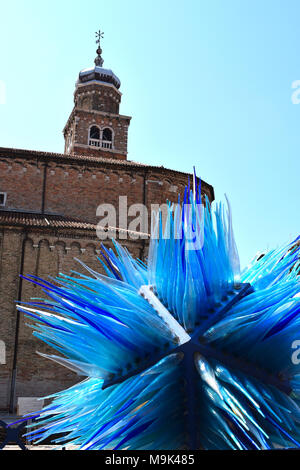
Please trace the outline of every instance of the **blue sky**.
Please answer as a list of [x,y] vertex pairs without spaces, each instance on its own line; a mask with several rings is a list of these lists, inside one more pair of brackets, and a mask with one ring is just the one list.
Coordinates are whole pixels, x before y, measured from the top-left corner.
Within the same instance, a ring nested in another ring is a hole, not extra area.
[[1,50],[0,84],[5,84],[5,104],[0,104],[0,146],[63,152],[62,130],[73,104],[74,84],[81,69],[92,65],[95,55],[94,32],[100,28],[106,33],[102,44],[105,67],[112,68],[121,80],[123,94],[121,112],[133,116],[129,134],[129,159],[169,167],[189,172],[195,164],[199,176],[214,186],[216,199],[223,199],[224,192],[228,195],[233,209],[235,234],[243,266],[257,252],[280,245],[299,233],[299,186],[300,106],[292,103],[292,83],[300,78],[300,37],[299,26],[300,2],[289,0],[205,0],[154,0],[150,2],[138,0],[59,0],[13,0],[1,4],[0,31]]

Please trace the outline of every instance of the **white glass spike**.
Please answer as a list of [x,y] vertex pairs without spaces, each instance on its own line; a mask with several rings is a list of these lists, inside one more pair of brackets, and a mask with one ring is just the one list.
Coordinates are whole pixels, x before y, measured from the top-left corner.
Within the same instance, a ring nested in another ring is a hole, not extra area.
[[189,342],[191,338],[184,329],[177,321],[173,316],[160,301],[156,296],[152,290],[152,286],[148,285],[143,285],[139,290],[139,294],[145,298],[155,310],[158,314],[164,321],[169,328],[173,335],[178,338],[179,345]]

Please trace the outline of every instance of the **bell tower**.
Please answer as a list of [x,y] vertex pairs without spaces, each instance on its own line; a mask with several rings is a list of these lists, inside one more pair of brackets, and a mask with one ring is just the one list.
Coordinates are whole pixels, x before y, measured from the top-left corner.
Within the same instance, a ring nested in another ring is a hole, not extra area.
[[65,140],[65,154],[74,155],[84,155],[94,157],[100,157],[126,160],[127,156],[128,128],[130,123],[131,117],[119,114],[119,109],[122,95],[119,90],[121,83],[118,77],[109,69],[103,68],[103,64],[102,51],[100,43],[104,33],[100,31],[96,33],[97,53],[94,67],[82,70],[79,74],[74,93],[74,107],[63,131]]

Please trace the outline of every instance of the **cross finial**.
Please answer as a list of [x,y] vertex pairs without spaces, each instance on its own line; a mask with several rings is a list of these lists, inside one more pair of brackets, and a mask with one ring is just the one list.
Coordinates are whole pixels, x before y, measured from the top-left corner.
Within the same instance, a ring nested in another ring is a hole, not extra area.
[[100,42],[101,40],[104,36],[104,32],[100,32],[102,31],[100,29],[99,31],[95,33],[96,37],[96,44],[99,44],[99,48],[100,46]]
[[96,44],[98,44],[97,52],[97,56],[95,60],[96,67],[97,66],[103,67],[102,66],[104,61],[103,60],[101,56],[102,52],[101,45],[101,40],[104,36],[104,32],[102,32],[99,28],[99,31],[95,33],[96,39]]

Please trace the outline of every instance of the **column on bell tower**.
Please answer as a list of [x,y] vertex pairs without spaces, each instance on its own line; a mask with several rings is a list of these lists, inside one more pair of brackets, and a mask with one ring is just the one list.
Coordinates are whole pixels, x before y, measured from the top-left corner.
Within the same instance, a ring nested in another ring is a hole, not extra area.
[[131,117],[119,114],[119,109],[122,95],[119,90],[121,83],[117,76],[109,69],[103,68],[102,50],[100,46],[100,39],[104,36],[100,31],[96,34],[98,43],[97,54],[94,67],[82,70],[79,75],[76,85],[74,96],[74,107],[63,131],[65,140],[65,153],[71,155],[81,155],[120,159],[125,160],[127,158],[128,128],[130,123]]

